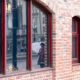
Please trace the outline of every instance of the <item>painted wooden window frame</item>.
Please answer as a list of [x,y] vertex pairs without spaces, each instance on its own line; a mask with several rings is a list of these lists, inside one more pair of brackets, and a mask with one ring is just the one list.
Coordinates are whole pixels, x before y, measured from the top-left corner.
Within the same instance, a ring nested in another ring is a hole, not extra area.
[[[28,18],[29,16],[28,21],[28,38],[27,36],[28,43],[27,41],[28,45],[28,58],[26,62],[28,65],[26,68],[26,69],[31,70],[32,70],[32,53],[31,49],[32,51],[31,46],[32,48],[31,43],[32,45],[31,41],[31,37],[32,39],[31,35],[31,31],[32,25],[31,27],[32,23],[31,25],[32,21],[32,13],[31,9],[32,11],[31,7],[33,3],[34,4],[38,7],[43,11],[46,12],[47,16],[48,14],[48,38],[49,52],[49,61],[48,66],[51,67],[52,67],[52,12],[46,5],[41,2],[37,0],[30,0],[26,1],[28,2],[28,9],[27,7],[28,11],[27,14],[28,12]],[[5,7],[6,3],[6,0],[2,0],[2,45],[3,43],[2,48],[2,73],[5,74],[6,72],[6,41],[5,41],[6,39],[5,34],[6,36],[6,15],[5,17],[6,13],[6,7],[5,9],[6,5]]]
[[[73,21],[71,22],[75,22],[76,20],[77,24],[75,27],[76,27],[76,31],[72,31],[72,40],[74,36],[76,39],[76,49],[77,47],[76,55],[78,56],[72,59],[73,63],[80,63],[80,18],[76,16],[74,16],[72,20]],[[74,24],[75,24],[76,23],[74,23]],[[73,27],[73,26],[72,25],[72,27]],[[73,55],[73,54],[72,53],[72,55]]]

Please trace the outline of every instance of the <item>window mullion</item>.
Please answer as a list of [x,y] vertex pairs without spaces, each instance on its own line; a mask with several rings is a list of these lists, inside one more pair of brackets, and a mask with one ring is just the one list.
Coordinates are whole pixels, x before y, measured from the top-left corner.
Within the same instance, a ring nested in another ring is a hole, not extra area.
[[49,31],[48,36],[48,38],[49,42],[48,40],[49,47],[48,45],[49,51],[49,59],[48,63],[49,61],[49,66],[52,67],[52,15],[50,14],[48,14],[48,33]]
[[2,0],[2,73],[5,74],[5,0]]
[[28,43],[27,41],[28,45],[28,66],[27,66],[29,71],[30,69],[31,71],[32,67],[31,64],[32,66],[32,60],[31,56],[32,58],[31,53],[31,0],[28,0],[28,39],[27,37]]

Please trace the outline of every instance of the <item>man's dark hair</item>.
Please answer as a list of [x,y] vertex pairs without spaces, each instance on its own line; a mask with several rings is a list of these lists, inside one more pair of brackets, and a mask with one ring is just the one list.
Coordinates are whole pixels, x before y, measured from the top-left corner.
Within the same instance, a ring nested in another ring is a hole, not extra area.
[[45,44],[43,43],[40,44],[41,46],[45,46]]

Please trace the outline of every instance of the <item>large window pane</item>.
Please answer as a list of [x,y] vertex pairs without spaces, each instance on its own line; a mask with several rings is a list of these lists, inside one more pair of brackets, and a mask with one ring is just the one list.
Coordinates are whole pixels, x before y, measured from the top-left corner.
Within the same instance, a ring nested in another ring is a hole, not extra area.
[[26,19],[27,15],[27,4],[25,0],[7,0],[7,29],[6,27],[7,31],[7,36],[6,34],[7,42],[7,70],[9,71],[20,70],[24,70],[26,69],[27,53],[27,17]]
[[48,54],[47,49],[47,25],[48,27],[47,22],[47,16],[44,12],[34,5],[32,5],[32,65],[33,69],[47,67],[47,62],[48,64],[47,60],[48,62],[47,58]]

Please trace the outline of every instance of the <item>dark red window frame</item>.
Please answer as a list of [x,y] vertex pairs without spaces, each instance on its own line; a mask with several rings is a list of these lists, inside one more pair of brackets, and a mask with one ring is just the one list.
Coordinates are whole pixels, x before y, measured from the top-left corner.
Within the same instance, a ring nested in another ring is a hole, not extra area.
[[[46,5],[39,1],[35,0],[29,0],[27,1],[28,5],[28,39],[27,37],[28,41],[28,57],[27,61],[26,61],[28,65],[27,64],[27,69],[30,70],[32,70],[32,59],[31,46],[32,48],[31,43],[32,45],[31,40],[31,30],[32,26],[31,25],[32,20],[31,17],[32,19],[31,11],[32,13],[31,9],[32,3],[36,5],[38,7],[48,15],[48,42],[49,48],[48,46],[49,50],[49,64],[48,62],[49,67],[52,67],[52,12]],[[5,48],[6,50],[5,46],[6,47],[5,45],[5,39],[6,41],[5,37],[5,33],[6,35],[5,30],[5,26],[6,28],[5,23],[5,9],[6,11],[5,6],[5,0],[1,0],[3,1],[2,4],[2,45],[3,43],[2,48],[2,71],[5,75],[6,64],[5,66],[6,60],[5,56],[6,58],[5,54],[6,56]]]
[[77,25],[73,27],[76,27],[76,31],[73,31],[72,34],[72,38],[76,38],[76,50],[77,48],[76,53],[77,57],[73,58],[73,63],[77,62],[80,63],[80,18],[79,18],[76,16],[74,16],[72,20],[75,25],[76,23],[74,22],[77,22]]
[[2,73],[5,74],[5,66],[6,68],[5,63],[5,0],[2,0]]

